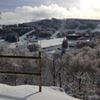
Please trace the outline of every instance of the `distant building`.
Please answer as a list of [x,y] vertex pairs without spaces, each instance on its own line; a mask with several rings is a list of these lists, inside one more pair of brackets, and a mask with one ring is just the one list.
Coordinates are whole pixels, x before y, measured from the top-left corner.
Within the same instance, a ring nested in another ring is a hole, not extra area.
[[54,39],[48,39],[42,40],[38,40],[38,44],[39,44],[42,50],[46,51],[50,51],[54,50],[61,49],[61,45],[63,40],[63,38],[58,38]]

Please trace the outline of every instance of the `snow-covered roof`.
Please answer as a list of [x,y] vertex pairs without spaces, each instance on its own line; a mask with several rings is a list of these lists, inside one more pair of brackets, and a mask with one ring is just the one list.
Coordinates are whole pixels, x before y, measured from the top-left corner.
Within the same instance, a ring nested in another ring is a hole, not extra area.
[[[65,38],[53,38],[55,39],[51,39],[45,40],[47,39],[43,40],[38,40],[38,44],[42,47],[40,48],[47,48],[55,46],[61,45],[64,39]],[[68,43],[69,45],[74,44],[76,44],[78,40],[77,41],[71,40],[73,41],[69,40]]]
[[51,39],[39,40],[38,43],[41,47],[42,48],[46,48],[58,45],[61,45],[64,38],[58,38],[54,39]]
[[62,92],[58,89],[60,88],[50,87],[43,87],[43,88],[42,92],[38,92],[38,86],[27,85],[15,86],[10,86],[2,84],[0,84],[0,100],[80,100],[72,97],[71,97],[64,92]]

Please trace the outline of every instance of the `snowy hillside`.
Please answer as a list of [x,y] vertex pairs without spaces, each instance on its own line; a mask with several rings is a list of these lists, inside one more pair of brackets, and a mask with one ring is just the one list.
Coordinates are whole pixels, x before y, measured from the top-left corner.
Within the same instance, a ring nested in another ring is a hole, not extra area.
[[76,99],[74,98],[69,96],[63,92],[59,91],[59,90],[58,88],[50,87],[43,87],[43,90],[40,94],[38,91],[38,87],[36,86],[29,85],[15,86],[11,86],[0,84],[0,100],[78,100],[80,99]]

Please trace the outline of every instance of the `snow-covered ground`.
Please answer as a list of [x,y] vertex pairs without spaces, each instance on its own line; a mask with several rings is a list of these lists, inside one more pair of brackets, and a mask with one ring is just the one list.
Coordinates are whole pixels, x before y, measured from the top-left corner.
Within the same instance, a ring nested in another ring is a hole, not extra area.
[[61,92],[58,88],[54,87],[43,87],[43,88],[42,92],[38,92],[38,86],[27,85],[15,86],[10,86],[2,84],[0,84],[0,100],[80,100],[72,97],[71,97],[64,92],[63,91]]

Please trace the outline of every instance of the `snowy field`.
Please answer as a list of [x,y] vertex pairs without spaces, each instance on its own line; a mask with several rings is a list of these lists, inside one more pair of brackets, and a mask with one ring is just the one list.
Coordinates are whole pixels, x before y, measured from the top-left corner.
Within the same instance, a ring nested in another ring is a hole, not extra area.
[[60,91],[58,88],[54,87],[43,87],[43,91],[41,92],[42,93],[38,92],[38,86],[27,85],[15,86],[10,86],[2,84],[0,84],[0,100],[80,100],[72,97],[71,97],[63,92],[64,91]]

